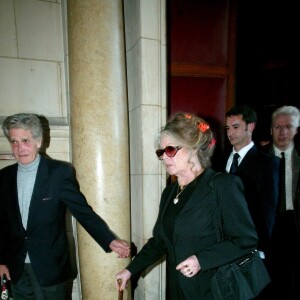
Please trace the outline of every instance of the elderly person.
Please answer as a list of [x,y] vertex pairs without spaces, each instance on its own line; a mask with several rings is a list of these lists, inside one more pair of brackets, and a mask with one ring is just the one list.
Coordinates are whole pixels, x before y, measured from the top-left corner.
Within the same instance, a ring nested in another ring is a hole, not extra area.
[[13,300],[26,299],[34,299],[38,300],[51,299],[62,300],[66,299],[65,290],[65,284],[71,275],[69,248],[66,232],[65,215],[67,208],[94,239],[106,252],[114,251],[122,258],[128,257],[130,250],[129,245],[125,242],[116,238],[104,221],[98,216],[88,204],[84,196],[80,191],[73,167],[68,163],[44,158],[38,153],[42,143],[43,130],[38,115],[21,113],[7,117],[2,124],[3,131],[9,142],[17,163],[4,168],[0,170],[0,193],[1,197],[0,228],[0,275],[6,273],[7,277],[12,280]]
[[271,274],[274,290],[274,295],[288,300],[300,299],[300,218],[300,181],[299,177],[300,167],[300,146],[295,144],[295,139],[300,123],[300,112],[298,108],[294,106],[283,106],[276,109],[272,114],[271,134],[273,142],[262,148],[265,151],[276,155],[281,158],[282,165],[279,203],[273,231],[272,242],[272,250],[273,254],[272,263],[273,268]]
[[[203,119],[192,114],[178,113],[169,120],[158,136],[156,153],[169,174],[177,177],[177,181],[168,185],[162,193],[158,218],[153,230],[153,235],[143,247],[130,264],[116,275],[116,288],[123,290],[131,276],[135,275],[144,270],[166,254],[167,264],[168,293],[171,300],[188,299],[213,299],[210,281],[216,267],[232,261],[247,254],[255,249],[257,245],[257,234],[249,213],[243,192],[243,188],[239,177],[223,173],[215,177],[215,171],[210,168],[210,162],[215,146],[215,140],[208,124]],[[216,227],[214,227],[212,203],[215,194],[221,207],[223,223],[223,230],[229,238],[217,243]],[[214,181],[214,192],[212,187]],[[120,279],[122,283],[118,286]]]

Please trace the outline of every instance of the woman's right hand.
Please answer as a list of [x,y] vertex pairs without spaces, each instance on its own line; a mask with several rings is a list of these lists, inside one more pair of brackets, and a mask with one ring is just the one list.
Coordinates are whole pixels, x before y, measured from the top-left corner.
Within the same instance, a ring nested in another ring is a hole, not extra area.
[[131,276],[131,272],[126,269],[125,269],[116,274],[116,276],[115,285],[118,290],[121,291],[125,289],[127,285],[127,281],[129,280]]

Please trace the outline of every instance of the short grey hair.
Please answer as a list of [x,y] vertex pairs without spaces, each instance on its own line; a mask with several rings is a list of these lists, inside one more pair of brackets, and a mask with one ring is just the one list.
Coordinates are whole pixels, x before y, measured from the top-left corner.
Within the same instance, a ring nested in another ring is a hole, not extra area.
[[292,125],[297,128],[298,127],[300,126],[300,112],[298,108],[294,106],[284,106],[277,108],[272,114],[272,126],[278,116],[283,115],[291,116],[292,118]]
[[14,129],[19,129],[30,130],[34,139],[36,140],[40,140],[41,142],[43,135],[43,130],[42,125],[40,119],[36,114],[23,113],[19,113],[7,117],[3,122],[2,126],[3,132],[7,139],[9,139],[9,130]]

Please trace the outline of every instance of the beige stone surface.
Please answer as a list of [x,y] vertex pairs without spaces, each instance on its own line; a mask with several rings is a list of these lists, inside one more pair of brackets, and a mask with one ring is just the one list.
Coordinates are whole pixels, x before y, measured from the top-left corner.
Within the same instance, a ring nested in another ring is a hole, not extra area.
[[[130,218],[129,163],[127,101],[125,66],[125,49],[123,31],[123,24],[122,1],[68,1],[70,81],[71,105],[72,159],[76,169],[81,188],[89,203],[119,237],[130,241]],[[83,299],[93,300],[104,299],[112,299],[117,297],[117,291],[114,286],[115,274],[128,263],[128,259],[124,260],[118,259],[115,253],[106,254],[79,224],[78,229],[78,247],[81,282]]]

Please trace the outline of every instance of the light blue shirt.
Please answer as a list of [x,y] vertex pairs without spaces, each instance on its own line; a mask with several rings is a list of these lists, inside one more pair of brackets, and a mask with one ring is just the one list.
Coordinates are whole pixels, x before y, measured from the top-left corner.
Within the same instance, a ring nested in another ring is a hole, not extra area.
[[[31,163],[27,165],[18,164],[17,179],[18,200],[20,212],[22,220],[23,225],[26,230],[27,227],[28,217],[29,213],[29,209],[33,191],[34,185],[39,164],[40,160],[39,154],[36,159]],[[27,252],[25,263],[29,263],[30,261],[29,257]]]

